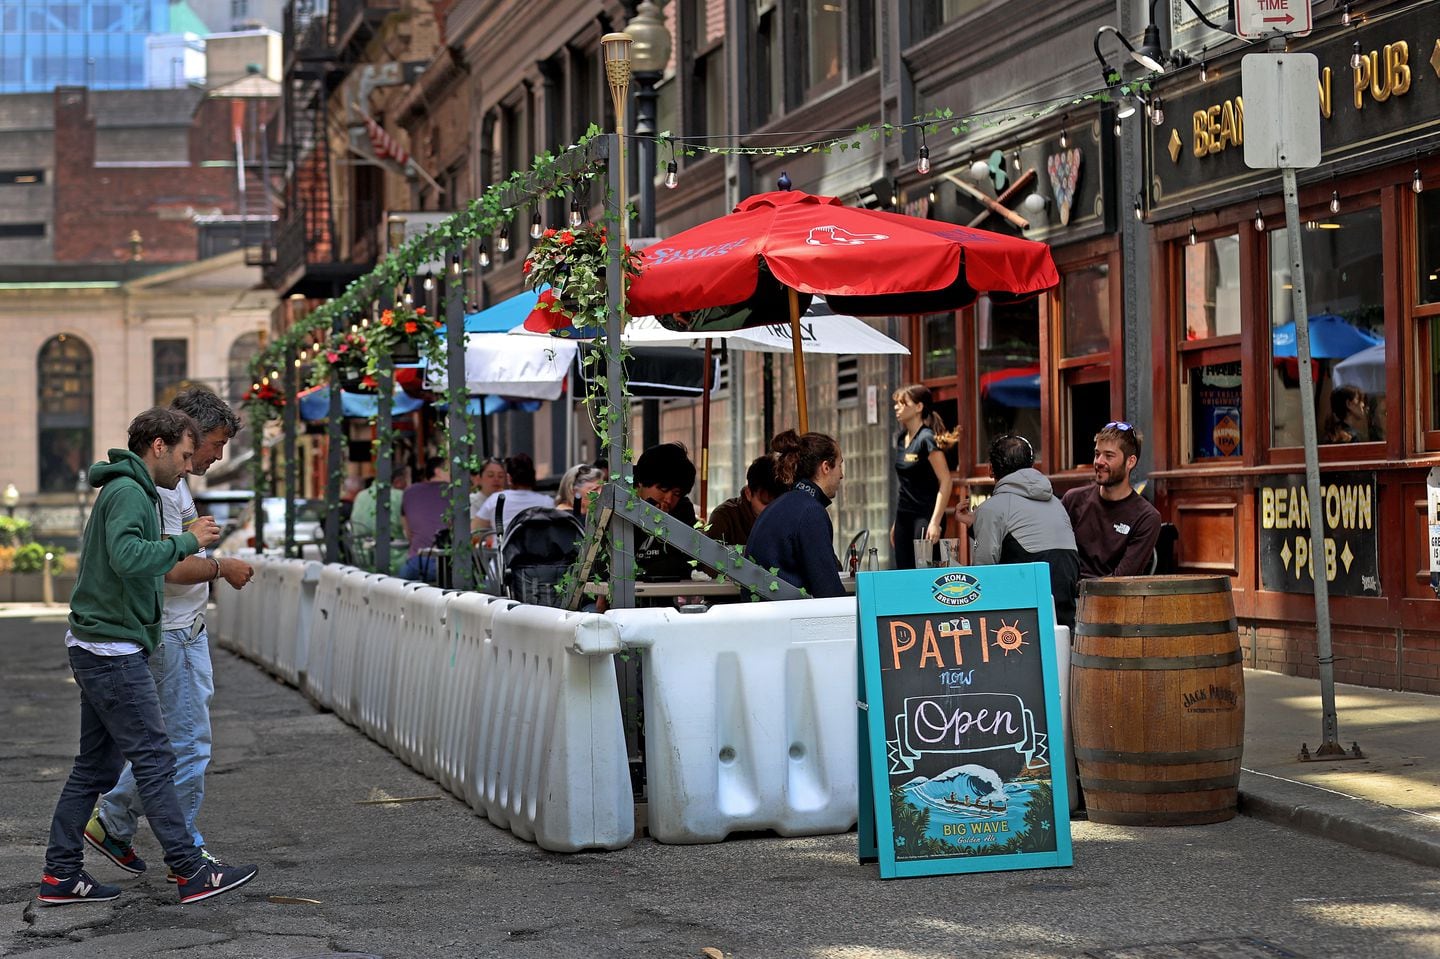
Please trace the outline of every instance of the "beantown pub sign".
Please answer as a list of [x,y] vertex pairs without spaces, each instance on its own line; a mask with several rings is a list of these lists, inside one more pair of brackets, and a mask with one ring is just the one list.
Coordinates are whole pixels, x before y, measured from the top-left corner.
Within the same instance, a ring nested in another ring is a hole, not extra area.
[[[1321,115],[1322,163],[1386,151],[1403,156],[1408,144],[1440,126],[1440,12],[1434,3],[1420,3],[1396,12],[1373,15],[1360,27],[1327,32],[1324,38],[1291,42],[1290,52],[1312,52],[1319,61],[1316,107]],[[1212,204],[1221,196],[1275,177],[1274,172],[1247,169],[1244,162],[1245,105],[1241,91],[1239,58],[1230,58],[1222,64],[1207,64],[1207,81],[1199,81],[1199,71],[1188,71],[1194,82],[1182,87],[1159,83],[1156,92],[1162,96],[1167,123],[1149,129],[1149,199],[1152,212]],[[1352,66],[1358,44],[1360,56]]]

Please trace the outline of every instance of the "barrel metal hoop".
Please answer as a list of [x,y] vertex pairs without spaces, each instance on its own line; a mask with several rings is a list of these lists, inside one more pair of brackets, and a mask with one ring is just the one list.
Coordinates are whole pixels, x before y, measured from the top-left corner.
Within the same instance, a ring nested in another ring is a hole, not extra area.
[[1139,582],[1140,578],[1098,579],[1087,580],[1081,583],[1081,599],[1087,595],[1110,596],[1183,595],[1230,592],[1230,578],[1223,576],[1207,576],[1188,579],[1167,579],[1161,578],[1150,581]]
[[1235,616],[1223,621],[1133,624],[1127,623],[1100,623],[1078,622],[1076,628],[1076,636],[1123,637],[1129,638],[1142,637],[1169,637],[1237,633],[1238,623]]
[[1238,772],[1234,775],[1197,779],[1169,781],[1150,781],[1115,779],[1102,779],[1082,777],[1081,784],[1086,791],[1139,794],[1172,794],[1238,788]]
[[1074,752],[1078,760],[1100,763],[1121,763],[1143,765],[1176,765],[1239,760],[1243,753],[1243,744],[1219,749],[1166,752],[1133,752],[1088,748],[1076,746]]
[[1189,669],[1219,668],[1242,663],[1243,657],[1240,650],[1236,649],[1222,653],[1182,657],[1116,657],[1071,653],[1071,667],[1111,670],[1148,670],[1159,671]]

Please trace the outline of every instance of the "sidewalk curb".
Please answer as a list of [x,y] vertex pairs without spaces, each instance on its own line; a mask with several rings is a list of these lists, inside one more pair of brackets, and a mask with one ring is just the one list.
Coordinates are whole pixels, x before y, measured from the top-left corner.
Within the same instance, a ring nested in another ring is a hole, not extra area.
[[1240,776],[1239,813],[1358,847],[1400,857],[1432,867],[1440,867],[1440,823],[1413,812],[1303,784],[1245,770]]

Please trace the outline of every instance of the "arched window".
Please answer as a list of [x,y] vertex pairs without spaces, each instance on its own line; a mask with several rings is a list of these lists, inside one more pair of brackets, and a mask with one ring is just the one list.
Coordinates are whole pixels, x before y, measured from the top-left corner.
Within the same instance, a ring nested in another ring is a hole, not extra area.
[[251,386],[250,363],[260,353],[261,347],[260,333],[251,332],[238,337],[230,346],[227,363],[227,379],[221,394],[232,407],[238,407],[245,393]]
[[37,359],[39,484],[40,491],[73,492],[82,471],[87,470],[93,461],[93,361],[91,349],[74,335],[60,334],[45,342]]

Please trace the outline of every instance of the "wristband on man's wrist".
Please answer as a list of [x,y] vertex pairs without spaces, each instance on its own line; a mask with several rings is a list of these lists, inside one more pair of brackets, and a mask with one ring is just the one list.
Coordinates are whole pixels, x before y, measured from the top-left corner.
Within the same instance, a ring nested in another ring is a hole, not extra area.
[[212,557],[208,557],[215,567],[214,573],[210,579],[212,583],[221,576],[221,565],[218,559]]

